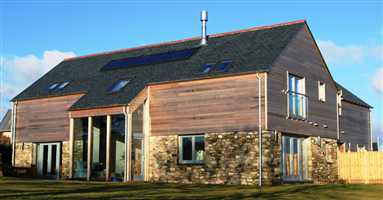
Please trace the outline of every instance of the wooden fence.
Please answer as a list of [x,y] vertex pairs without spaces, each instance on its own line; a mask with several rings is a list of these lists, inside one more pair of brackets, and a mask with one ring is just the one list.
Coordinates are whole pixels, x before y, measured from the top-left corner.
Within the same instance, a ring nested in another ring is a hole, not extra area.
[[364,183],[369,184],[378,183],[383,184],[383,152],[338,152],[338,171],[339,179],[344,181],[347,183]]

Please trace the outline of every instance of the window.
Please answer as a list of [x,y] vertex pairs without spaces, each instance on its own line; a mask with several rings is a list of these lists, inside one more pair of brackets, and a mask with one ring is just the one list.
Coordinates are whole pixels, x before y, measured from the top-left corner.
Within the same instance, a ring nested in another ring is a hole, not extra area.
[[303,78],[289,74],[288,77],[288,107],[288,111],[289,117],[305,119],[306,118],[307,102],[307,97],[305,94],[305,85],[304,78]]
[[119,91],[127,85],[130,81],[131,80],[120,80],[116,82],[108,89],[108,92],[112,93],[117,92]]
[[212,63],[207,63],[209,64],[205,64],[202,69],[202,73],[204,73],[205,74],[210,72],[214,66],[214,64]]
[[213,72],[227,72],[229,69],[229,67],[232,62],[231,60],[225,60],[218,63],[210,63],[204,64],[201,70],[202,73],[205,74]]
[[183,164],[199,164],[204,162],[205,151],[204,148],[204,136],[202,135],[189,135],[187,136],[180,136],[179,149],[179,162]]
[[61,83],[58,87],[57,89],[60,90],[66,87],[69,83],[69,81],[68,81]]
[[69,83],[69,81],[64,81],[66,82],[59,82],[51,84],[48,89],[51,91],[58,91],[66,87]]
[[60,83],[55,83],[51,85],[50,85],[48,89],[50,90],[54,90],[59,84]]
[[325,83],[319,81],[318,84],[318,95],[319,101],[325,102],[326,100],[325,87]]

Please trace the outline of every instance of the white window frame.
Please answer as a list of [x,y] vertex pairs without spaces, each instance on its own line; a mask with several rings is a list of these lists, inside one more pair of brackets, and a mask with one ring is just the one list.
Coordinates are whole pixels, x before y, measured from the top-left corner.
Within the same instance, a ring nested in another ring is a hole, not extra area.
[[324,82],[320,81],[318,81],[318,100],[322,102],[326,102],[326,84]]
[[[305,77],[303,77],[287,72],[287,114],[288,118],[299,118],[304,120],[307,119],[308,111],[308,99],[306,95],[306,92]],[[295,109],[296,104],[294,103],[292,104],[293,108],[290,108],[290,92],[292,92],[300,97],[303,97],[303,100],[301,102],[302,106],[301,108],[301,112],[295,113],[296,107]],[[295,88],[295,79],[298,78],[301,83],[297,91],[290,90],[290,88]],[[290,77],[293,77],[292,86],[290,86]]]
[[[204,162],[204,160],[197,160],[196,157],[195,142],[195,138],[198,137],[203,137],[203,141],[205,142],[205,136],[201,134],[196,134],[198,135],[187,135],[179,136],[179,163],[182,164],[203,164]],[[192,138],[192,160],[184,160],[183,157],[183,138]],[[203,157],[205,158],[205,144],[204,147],[204,153]]]

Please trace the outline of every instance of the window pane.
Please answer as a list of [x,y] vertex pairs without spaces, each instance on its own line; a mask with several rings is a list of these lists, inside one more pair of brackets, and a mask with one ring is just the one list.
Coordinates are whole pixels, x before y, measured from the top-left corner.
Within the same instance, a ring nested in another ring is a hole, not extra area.
[[99,116],[97,117],[93,117],[92,138],[93,136],[92,145],[92,158],[91,173],[91,177],[92,179],[101,180],[105,180],[106,157],[106,116]]
[[108,92],[117,92],[119,91],[129,83],[129,80],[120,80],[118,81],[111,86],[108,90]]
[[289,76],[289,91],[294,91],[294,86],[293,88],[294,82],[294,76],[290,75]]
[[87,149],[88,143],[88,118],[77,118],[75,119],[74,120],[74,127],[73,158],[73,177],[76,178],[86,178],[87,170],[87,159],[88,153]]
[[182,160],[192,160],[192,137],[183,137],[182,140]]
[[124,172],[125,150],[125,116],[123,115],[112,115],[111,118],[111,147],[110,152],[111,156],[110,163],[111,175],[111,179],[114,181],[122,181],[124,176]]
[[203,160],[204,160],[204,136],[196,136],[195,139],[195,150],[196,160],[200,161]]

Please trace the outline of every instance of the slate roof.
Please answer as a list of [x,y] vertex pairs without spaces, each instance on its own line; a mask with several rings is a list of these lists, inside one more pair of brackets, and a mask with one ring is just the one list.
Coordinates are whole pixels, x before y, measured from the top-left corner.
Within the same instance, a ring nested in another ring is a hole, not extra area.
[[11,110],[9,109],[6,113],[3,118],[0,122],[0,132],[10,132],[11,130]]
[[[233,74],[263,71],[268,71],[271,65],[293,37],[305,24],[304,20],[290,22],[218,34],[209,35],[208,46],[199,46],[200,37],[196,37],[187,39],[108,52],[72,58],[63,61],[18,95],[12,101],[65,95],[77,93],[86,93],[78,101],[73,104],[70,110],[84,109],[120,105],[124,105],[131,101],[147,84],[171,81],[188,80]],[[188,59],[112,70],[102,71],[101,68],[112,60],[157,54],[193,48],[196,52]],[[231,60],[232,64],[227,72],[205,74],[201,73],[202,66],[207,63],[216,63],[225,60]],[[131,80],[121,91],[114,93],[109,93],[107,89],[117,81],[127,79]],[[59,91],[51,91],[47,88],[54,83],[70,81],[69,85]],[[368,105],[351,93],[347,97],[363,105]]]
[[374,108],[368,104],[358,97],[344,87],[338,83],[336,83],[338,90],[342,90],[343,100],[348,102],[352,103],[365,107],[370,108]]
[[[77,101],[69,110],[73,110],[126,104],[136,96],[147,84],[170,81],[196,79],[207,77],[267,70],[272,63],[278,56],[292,38],[305,24],[304,20],[292,22],[270,26],[253,28],[244,30],[213,35],[209,35],[208,46],[199,46],[200,38],[198,37],[183,40],[144,47],[140,47],[108,53],[104,53],[64,60],[41,78],[14,98],[12,101],[53,96],[57,96],[82,92],[87,93]],[[171,51],[181,50],[187,48],[198,48],[193,56],[185,60],[126,68],[107,71],[99,71],[103,66],[112,60],[116,59],[149,55]],[[203,64],[222,61],[223,60],[233,60],[228,72],[204,74],[200,72]],[[108,93],[107,90],[112,84],[121,79],[130,79],[128,85],[119,92],[115,93]],[[48,88],[52,83],[70,81],[69,85],[60,91],[49,91]]]

